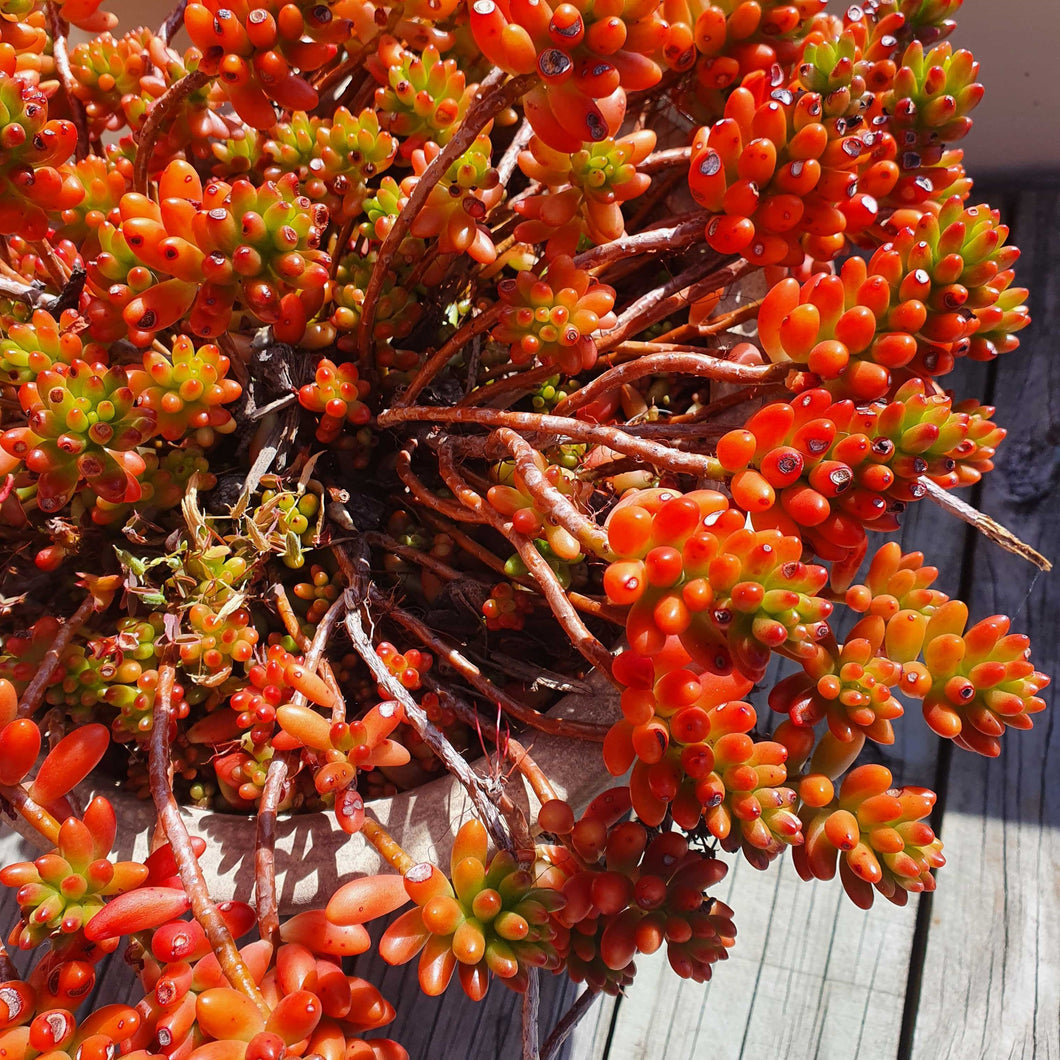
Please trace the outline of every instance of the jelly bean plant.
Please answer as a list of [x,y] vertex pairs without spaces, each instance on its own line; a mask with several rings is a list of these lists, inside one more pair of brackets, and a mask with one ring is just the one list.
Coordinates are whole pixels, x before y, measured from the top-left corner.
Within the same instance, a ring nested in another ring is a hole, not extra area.
[[[974,57],[947,41],[961,0],[596,0],[182,0],[158,29],[119,29],[97,0],[3,0],[0,36],[0,525],[5,579],[0,627],[0,810],[41,854],[0,869],[21,910],[0,951],[0,1055],[10,1060],[128,1056],[134,1060],[398,1060],[405,1048],[377,1034],[396,1009],[343,961],[373,945],[391,965],[416,960],[422,992],[523,992],[525,1057],[551,1057],[593,997],[631,983],[637,956],[665,949],[675,975],[702,982],[735,943],[735,919],[762,914],[711,896],[734,854],[761,870],[788,851],[804,879],[836,877],[859,907],[933,890],[943,848],[928,821],[935,794],[877,763],[908,709],[964,751],[996,757],[1008,730],[1030,729],[1047,681],[1004,615],[970,615],[924,556],[889,539],[909,505],[934,502],[1044,564],[1007,531],[950,494],[987,473],[1005,433],[990,408],[946,388],[957,361],[1008,359],[1028,318],[1007,225],[976,195],[957,146],[983,93]],[[305,813],[379,852],[389,870],[351,878],[290,918],[278,910],[274,842],[277,813]],[[449,774],[474,806],[444,863],[416,862],[381,825],[372,801]],[[180,806],[257,816],[253,901],[215,901]],[[540,730],[600,757],[617,785],[576,806],[533,747]],[[155,807],[150,853],[141,862],[112,855],[125,804],[97,793],[114,780]],[[545,971],[587,987],[553,1035],[539,1043],[535,1000]],[[123,945],[139,1003],[88,1006],[100,960]],[[613,687],[610,719],[549,712],[561,692],[592,676]],[[398,913],[373,944],[365,924]]]

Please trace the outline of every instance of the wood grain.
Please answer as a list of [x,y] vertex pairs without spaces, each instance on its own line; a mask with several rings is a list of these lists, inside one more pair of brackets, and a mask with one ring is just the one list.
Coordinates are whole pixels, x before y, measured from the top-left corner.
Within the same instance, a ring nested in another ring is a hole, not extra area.
[[[1006,735],[999,760],[954,752],[941,831],[948,859],[934,897],[912,1053],[913,1058],[1057,1057],[1060,1053],[1060,741],[1054,704],[1030,732]],[[985,480],[980,506],[1052,559],[1060,555],[1060,521],[1056,495],[1060,433],[1060,373],[1055,341],[1060,324],[1060,256],[1054,236],[1060,226],[1060,193],[1055,189],[1022,195],[1014,217],[1014,239],[1024,251],[1017,274],[1030,288],[1034,322],[1023,347],[998,365],[994,398],[999,420],[1009,428],[995,471]],[[995,613],[1014,615],[1013,631],[1030,633],[1036,667],[1055,677],[1059,670],[1056,574],[1038,576],[1034,568],[985,541],[977,541],[969,603],[973,620]]]

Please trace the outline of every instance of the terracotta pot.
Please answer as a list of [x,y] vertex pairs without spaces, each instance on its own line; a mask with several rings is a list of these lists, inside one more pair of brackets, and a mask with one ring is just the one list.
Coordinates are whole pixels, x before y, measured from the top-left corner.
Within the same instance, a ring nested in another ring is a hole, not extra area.
[[[283,817],[278,821],[276,847],[277,890],[281,914],[319,905],[342,883],[357,876],[381,871],[383,861],[362,836],[349,836],[339,828],[330,812]],[[369,809],[416,861],[429,860],[446,866],[454,832],[472,813],[470,800],[461,784],[446,776],[391,798],[372,801]],[[207,847],[200,860],[215,899],[253,900],[255,820],[250,816],[187,808],[183,813],[190,833],[205,840]],[[604,766],[598,744],[532,732],[522,739],[557,790],[578,811],[613,781]],[[119,858],[142,859],[147,856],[156,814],[152,802],[132,798],[118,790],[102,792],[114,801],[119,823],[116,851]],[[589,680],[593,693],[566,695],[549,713],[553,716],[608,723],[618,716],[618,695],[606,679],[594,673]],[[509,794],[534,822],[539,803],[515,772],[507,783]],[[490,765],[484,757],[472,764],[482,774]]]

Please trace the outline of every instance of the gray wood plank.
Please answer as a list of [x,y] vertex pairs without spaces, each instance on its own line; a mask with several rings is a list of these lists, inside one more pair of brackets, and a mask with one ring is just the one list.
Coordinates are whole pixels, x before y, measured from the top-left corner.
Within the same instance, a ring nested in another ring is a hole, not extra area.
[[[389,1037],[403,1044],[412,1060],[451,1060],[472,1056],[495,1057],[499,1060],[517,1060],[521,1055],[521,997],[494,980],[484,1001],[475,1004],[465,996],[455,979],[441,997],[429,998],[422,995],[416,979],[416,961],[401,967],[388,967],[372,950],[354,961],[354,973],[371,981],[397,1009],[396,1019],[381,1031],[366,1037]],[[541,977],[540,1038],[542,1042],[578,994],[579,989],[565,977],[544,973]],[[375,930],[372,937],[377,939],[382,930]]]
[[[637,959],[638,977],[621,1000],[603,999],[600,1016],[574,1032],[572,1060],[631,1060],[643,1057],[678,1060],[707,1051],[721,1058],[757,1058],[783,1042],[779,1056],[837,1059],[894,1057],[900,1040],[904,999],[916,923],[917,902],[900,909],[880,899],[868,915],[852,906],[837,882],[804,884],[786,862],[760,874],[739,858],[718,896],[733,907],[739,935],[729,960],[716,968],[714,979],[705,986],[676,980],[663,957]],[[939,571],[937,586],[956,595],[964,563],[964,531],[936,506],[926,502],[911,506],[896,537],[905,551],[920,550]],[[895,727],[896,741],[891,747],[872,746],[863,754],[891,768],[896,784],[935,785],[940,741],[929,731],[915,703]],[[986,387],[986,366],[961,365],[962,387],[974,393]],[[755,693],[755,703],[765,724],[772,723],[762,693]],[[762,685],[767,691],[778,677],[774,668]],[[870,550],[889,538],[875,534]],[[655,1036],[658,1027],[673,1027],[660,1038]]]
[[[1054,704],[1030,732],[1012,732],[1004,739],[1001,757],[994,761],[954,751],[941,832],[948,859],[932,902],[921,999],[911,1053],[914,1058],[1056,1057],[1060,1052],[1060,745]],[[995,472],[985,480],[980,506],[1053,559],[1060,558],[1060,531],[1056,499],[1060,426],[1060,374],[1055,353],[1055,337],[1060,324],[1060,255],[1054,239],[1060,223],[1060,192],[1054,189],[1022,195],[1014,217],[1015,240],[1025,252],[1017,274],[1031,290],[1032,326],[1022,349],[999,362],[994,399],[1000,420],[1009,430]],[[1030,633],[1036,668],[1055,676],[1059,668],[1056,573],[1037,579],[1034,569],[982,540],[976,544],[970,604],[973,620],[995,613],[1014,614],[1013,631]]]
[[[706,1054],[725,1060],[751,1060],[768,1055],[787,1057],[881,1057],[895,1054],[900,1028],[906,969],[914,929],[915,906],[899,910],[880,901],[868,914],[853,907],[838,885],[800,882],[787,859],[763,873],[740,861],[718,894],[734,908],[739,935],[729,960],[717,965],[710,984],[701,985],[676,979],[662,955],[637,959],[638,976],[620,1003],[607,1060],[686,1060]],[[573,1060],[599,1056],[599,1038],[585,1034],[577,1039]]]

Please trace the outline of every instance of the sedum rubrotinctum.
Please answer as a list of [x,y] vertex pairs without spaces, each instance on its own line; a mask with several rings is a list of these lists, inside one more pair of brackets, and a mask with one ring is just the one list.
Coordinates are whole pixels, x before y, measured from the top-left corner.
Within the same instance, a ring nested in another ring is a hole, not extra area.
[[[1004,440],[1003,416],[960,391],[959,362],[1008,359],[1029,319],[1006,224],[974,191],[958,145],[983,94],[974,57],[948,41],[961,0],[664,0],[247,0],[180,3],[159,30],[118,26],[97,0],[10,0],[0,23],[0,523],[7,550],[0,625],[0,800],[44,852],[0,870],[20,909],[7,945],[34,953],[23,974],[0,947],[0,1055],[8,1059],[401,1060],[404,1047],[373,1033],[395,1018],[394,1006],[344,962],[374,945],[365,924],[400,910],[377,944],[387,963],[415,962],[424,993],[441,994],[453,979],[477,1002],[493,982],[536,993],[542,970],[612,993],[633,981],[636,956],[664,949],[675,974],[702,982],[734,946],[738,918],[765,913],[711,896],[736,852],[761,870],[789,849],[801,877],[839,880],[858,907],[930,891],[944,856],[929,822],[935,794],[861,755],[866,743],[887,746],[917,701],[930,728],[966,751],[995,757],[1008,729],[1030,729],[1047,682],[1005,616],[970,615],[925,556],[888,540],[910,505],[978,482]],[[291,917],[278,910],[274,819],[303,812],[379,852],[385,871],[347,879]],[[380,825],[371,802],[449,773],[472,797],[446,865],[419,861]],[[179,803],[257,816],[254,901],[222,900],[197,866],[205,841],[185,831]],[[124,805],[74,788],[115,777],[157,809],[147,858],[116,860]],[[580,742],[572,756],[601,775],[589,807],[568,805],[550,757],[535,761],[535,732]],[[578,688],[591,669],[614,685],[611,716],[551,713],[552,690]],[[106,1004],[93,989],[101,962],[122,950],[138,985],[136,1004]]]

